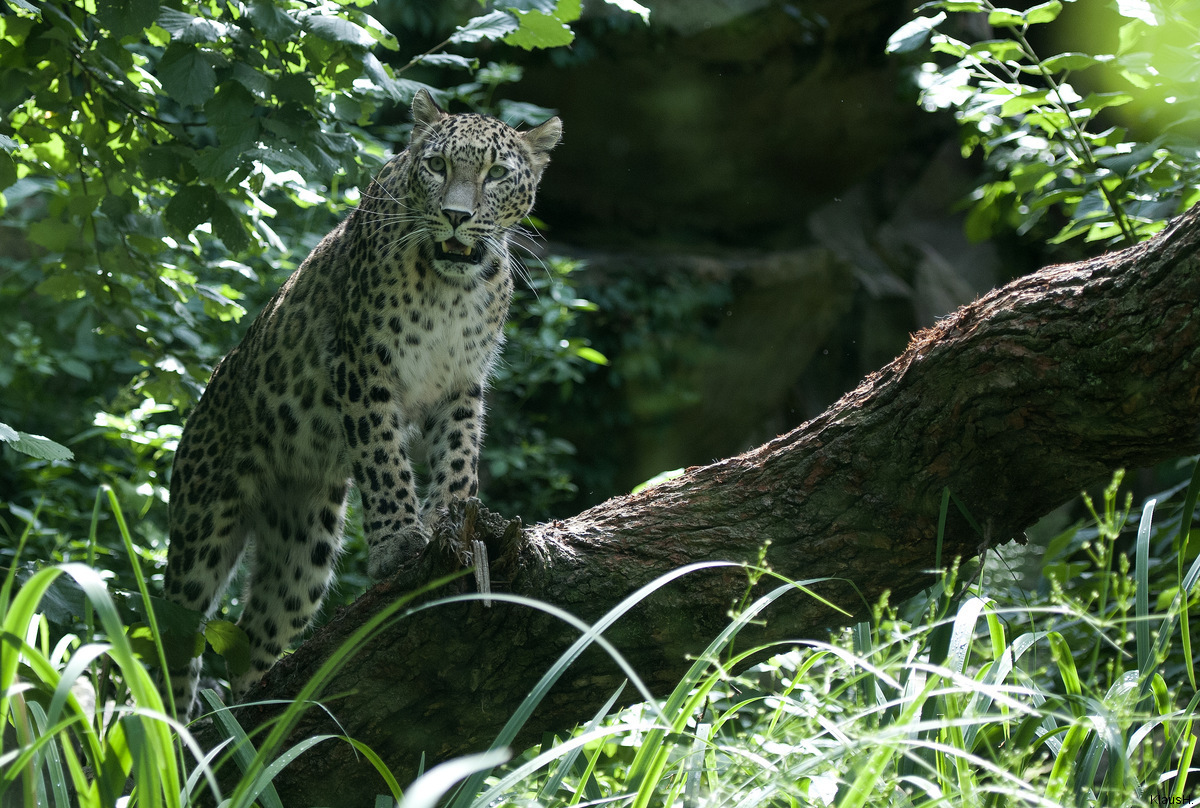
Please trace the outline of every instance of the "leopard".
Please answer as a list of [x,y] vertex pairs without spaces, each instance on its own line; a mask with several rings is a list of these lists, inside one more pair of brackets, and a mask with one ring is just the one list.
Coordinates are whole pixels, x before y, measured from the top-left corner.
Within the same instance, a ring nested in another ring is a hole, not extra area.
[[[450,501],[477,496],[487,385],[500,351],[518,267],[511,252],[563,127],[558,116],[523,132],[485,114],[445,112],[423,88],[411,100],[412,131],[406,148],[383,166],[351,213],[317,245],[268,302],[238,345],[218,362],[177,443],[170,482],[165,597],[211,618],[246,555],[249,571],[239,624],[249,641],[249,668],[230,677],[231,696],[239,701],[311,623],[325,599],[341,552],[351,486],[358,488],[370,578],[383,580],[421,552]],[[177,712],[193,715],[201,663],[197,657],[168,671]],[[414,475],[414,452],[424,446],[424,485]]]

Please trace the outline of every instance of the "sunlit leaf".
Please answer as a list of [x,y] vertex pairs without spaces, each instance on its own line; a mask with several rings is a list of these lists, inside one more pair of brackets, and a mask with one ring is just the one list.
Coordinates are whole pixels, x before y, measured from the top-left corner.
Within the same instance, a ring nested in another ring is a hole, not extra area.
[[633,0],[605,0],[605,2],[618,8],[628,13],[634,14],[640,17],[643,23],[649,23],[650,19],[651,10],[647,7]]
[[528,50],[544,48],[558,47],[570,44],[574,39],[574,34],[568,25],[555,15],[536,10],[526,11],[514,10],[519,23],[518,29],[505,36],[503,42]]
[[609,365],[609,360],[605,355],[594,349],[586,346],[581,346],[574,349],[574,353],[580,358],[598,365]]
[[1008,39],[997,39],[995,40],[987,40],[971,45],[968,51],[971,55],[986,54],[1002,62],[1018,62],[1028,57],[1021,43]]
[[488,14],[473,18],[464,25],[457,28],[455,32],[449,39],[450,43],[458,44],[476,42],[486,39],[491,40],[501,39],[510,33],[518,29],[519,25],[516,18],[511,14],[500,11],[495,11]]
[[885,49],[886,53],[905,53],[910,52],[923,45],[929,38],[931,32],[935,27],[946,19],[946,13],[940,12],[932,17],[920,16],[912,20],[893,33],[889,38]]
[[242,628],[231,622],[223,620],[209,620],[204,627],[204,637],[217,653],[225,658],[231,674],[235,676],[250,670],[250,650],[248,637]]
[[1152,26],[1157,26],[1159,22],[1156,14],[1148,0],[1116,0],[1117,11],[1120,15],[1128,18],[1140,20]]
[[227,35],[227,26],[216,21],[205,18],[199,17],[169,8],[163,7],[160,11],[156,22],[170,34],[172,39],[184,43],[215,42]]
[[313,34],[329,41],[353,46],[357,48],[370,48],[375,44],[375,40],[366,29],[348,20],[341,17],[312,14],[302,18],[302,22],[305,28]]
[[73,459],[73,452],[68,448],[43,436],[13,430],[6,425],[0,423],[0,439],[15,450],[39,459],[51,461]]
[[1043,90],[1014,96],[1002,104],[1000,111],[1001,115],[1007,117],[1015,116],[1046,104],[1048,95],[1048,91]]
[[1063,7],[1060,0],[1050,0],[1033,7],[1024,12],[1024,18],[1030,24],[1042,24],[1054,21],[1058,17],[1061,12]]
[[1114,58],[1110,55],[1093,55],[1076,52],[1069,52],[1056,55],[1043,60],[1042,65],[1048,72],[1053,73],[1084,70],[1095,65],[1110,61]]
[[1003,8],[997,8],[990,11],[987,18],[988,24],[994,27],[1022,27],[1026,25],[1026,21],[1022,13],[1013,9]]

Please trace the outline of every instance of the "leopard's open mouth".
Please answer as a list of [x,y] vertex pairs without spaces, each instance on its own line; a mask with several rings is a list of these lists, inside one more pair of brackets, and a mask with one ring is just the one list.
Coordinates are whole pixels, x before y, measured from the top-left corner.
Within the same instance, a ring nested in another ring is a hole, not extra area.
[[474,248],[469,248],[452,235],[450,239],[437,243],[438,258],[451,261],[467,263],[479,263],[483,258],[483,251],[478,242]]

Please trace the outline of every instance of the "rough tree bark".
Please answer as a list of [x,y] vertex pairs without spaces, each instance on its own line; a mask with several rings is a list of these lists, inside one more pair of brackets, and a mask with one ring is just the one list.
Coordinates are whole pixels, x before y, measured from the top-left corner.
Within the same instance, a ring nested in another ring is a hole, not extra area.
[[[769,540],[766,562],[777,572],[796,579],[831,578],[815,589],[856,616],[851,619],[798,592],[779,599],[740,645],[814,637],[858,617],[886,590],[896,602],[930,583],[940,501],[947,486],[985,530],[981,537],[951,508],[943,559],[973,557],[989,544],[1007,542],[1042,515],[1122,466],[1137,467],[1200,450],[1200,312],[1200,208],[1195,208],[1150,242],[1077,264],[1048,267],[992,292],[914,337],[907,351],[811,422],[751,452],[698,469],[640,494],[615,498],[575,517],[507,532],[483,519],[472,532],[488,545],[494,589],[546,600],[592,623],[633,590],[686,563],[707,559],[754,561]],[[375,748],[403,784],[412,777],[424,752],[426,764],[486,748],[530,688],[579,633],[541,612],[512,604],[470,602],[426,609],[395,622],[364,647],[324,691],[340,728],[318,710],[310,711],[292,739],[320,732],[345,732]],[[746,592],[747,574],[735,566],[682,576],[622,618],[606,634],[655,692],[668,692],[694,656],[728,623],[728,609]],[[272,670],[248,699],[292,697],[347,635],[398,596],[457,566],[457,539],[442,533],[421,557],[362,597]],[[276,782],[289,804],[369,805],[383,782],[348,745],[328,742],[295,761]],[[608,657],[593,649],[577,660],[525,727],[518,745],[589,718],[624,678]],[[238,715],[249,726],[261,725],[279,708],[246,707]]]

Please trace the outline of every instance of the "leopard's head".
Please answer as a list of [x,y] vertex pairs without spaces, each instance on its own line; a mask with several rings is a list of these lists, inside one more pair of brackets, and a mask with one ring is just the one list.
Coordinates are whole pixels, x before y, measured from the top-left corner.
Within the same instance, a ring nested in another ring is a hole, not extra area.
[[440,109],[426,91],[419,90],[412,104],[414,126],[409,148],[408,205],[416,220],[422,248],[440,274],[448,277],[465,278],[483,274],[506,256],[508,233],[531,211],[540,177],[549,160],[549,151],[561,140],[562,122],[556,117],[523,133],[493,118],[474,114],[447,114]]

